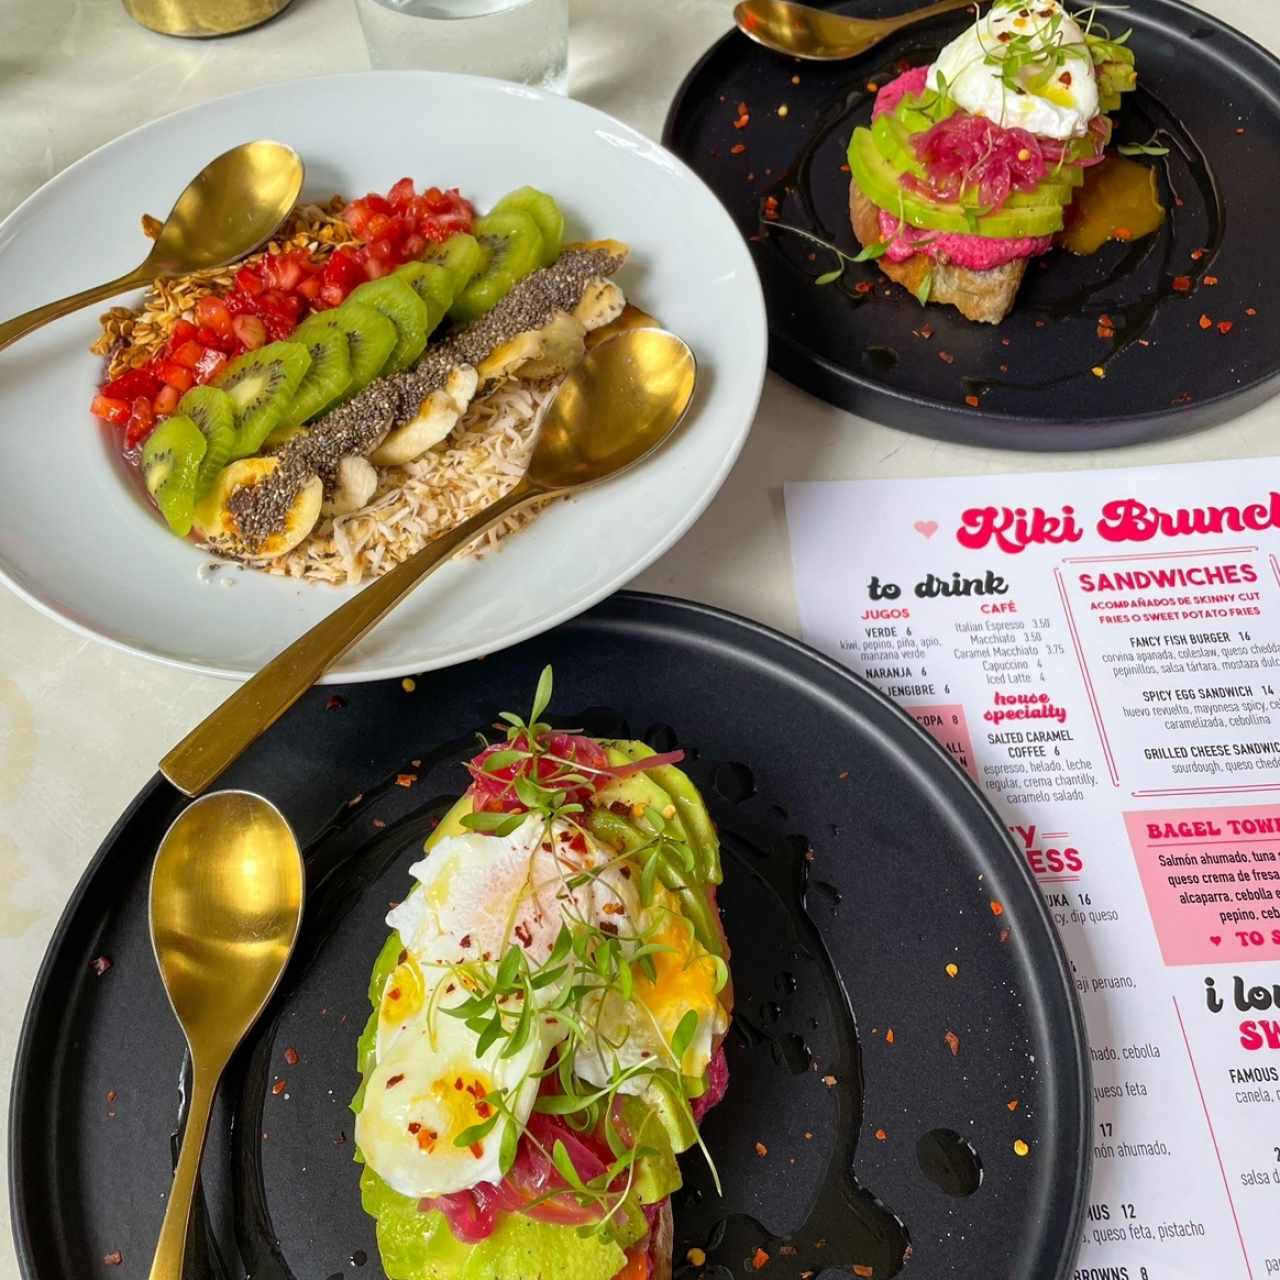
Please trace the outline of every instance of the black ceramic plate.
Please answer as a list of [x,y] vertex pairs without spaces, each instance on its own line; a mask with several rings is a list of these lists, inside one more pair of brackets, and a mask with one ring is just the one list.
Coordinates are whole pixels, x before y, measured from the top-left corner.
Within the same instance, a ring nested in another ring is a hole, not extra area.
[[[355,1038],[367,1012],[365,989],[389,900],[400,898],[431,822],[467,781],[458,763],[501,709],[525,706],[544,662],[556,664],[555,717],[597,733],[642,735],[663,748],[679,743],[723,833],[727,859],[722,901],[739,1005],[728,1048],[733,1085],[704,1128],[724,1180],[724,1200],[716,1199],[696,1158],[685,1161],[688,1186],[676,1204],[677,1260],[699,1244],[726,1277],[751,1275],[755,1250],[797,1249],[785,1271],[870,1266],[876,1278],[894,1273],[910,1232],[909,1276],[1050,1280],[1069,1276],[1087,1181],[1089,1115],[1082,1031],[1062,953],[1033,882],[979,793],[912,721],[848,672],[787,638],[706,608],[655,597],[621,595],[555,632],[477,663],[421,677],[411,695],[394,682],[313,691],[238,764],[225,783],[259,789],[281,806],[308,847],[309,894],[304,935],[281,991],[227,1077],[204,1168],[205,1203],[190,1274],[229,1280],[310,1280],[380,1273],[371,1225],[360,1210],[350,1137]],[[165,1203],[184,1052],[149,953],[145,888],[153,850],[184,801],[159,779],[143,792],[100,849],[59,925],[33,994],[14,1079],[10,1163],[17,1251],[27,1280],[101,1274],[100,1258],[119,1249],[126,1277],[145,1274]]]
[[[1080,259],[1054,250],[1028,273],[1015,310],[999,327],[969,323],[950,307],[920,305],[870,264],[852,267],[839,285],[814,286],[813,279],[833,266],[833,259],[796,235],[763,228],[763,200],[776,198],[779,218],[856,253],[848,216],[848,174],[841,171],[850,132],[870,118],[872,84],[883,84],[903,66],[927,64],[971,19],[962,12],[901,33],[852,63],[804,64],[773,54],[734,32],[713,46],[685,80],[668,116],[663,140],[710,183],[751,243],[767,297],[773,369],[831,403],[904,429],[962,442],[1026,449],[1098,448],[1167,437],[1237,415],[1273,394],[1280,376],[1280,311],[1270,304],[1280,273],[1280,184],[1271,178],[1280,131],[1280,62],[1241,34],[1181,0],[1133,0],[1123,13],[1105,15],[1114,32],[1132,25],[1140,86],[1117,116],[1117,142],[1146,141],[1156,132],[1169,151],[1160,185],[1171,214],[1160,234]],[[863,0],[831,6],[863,17],[901,12],[917,0]],[[740,132],[733,126],[739,102],[749,106],[750,124]],[[1100,315],[1116,323],[1115,340],[1097,337]],[[1172,281],[1185,274],[1192,282],[1191,292],[1176,292]],[[918,336],[927,320],[934,336]]]

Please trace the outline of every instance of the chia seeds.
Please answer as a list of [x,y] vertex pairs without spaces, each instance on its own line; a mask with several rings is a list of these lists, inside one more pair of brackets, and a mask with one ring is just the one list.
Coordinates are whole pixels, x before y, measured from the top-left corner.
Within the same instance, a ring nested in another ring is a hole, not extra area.
[[557,310],[573,311],[591,280],[614,274],[622,264],[622,256],[601,249],[566,251],[552,266],[536,271],[518,283],[488,313],[428,351],[412,369],[374,380],[350,400],[313,423],[307,434],[295,436],[277,452],[278,466],[269,476],[233,491],[226,503],[244,545],[252,554],[285,525],[286,514],[310,475],[318,475],[331,493],[339,461],[345,456],[370,454],[389,431],[414,419],[427,395],[443,386],[450,372],[460,365],[477,365],[498,347],[518,334],[543,327]]

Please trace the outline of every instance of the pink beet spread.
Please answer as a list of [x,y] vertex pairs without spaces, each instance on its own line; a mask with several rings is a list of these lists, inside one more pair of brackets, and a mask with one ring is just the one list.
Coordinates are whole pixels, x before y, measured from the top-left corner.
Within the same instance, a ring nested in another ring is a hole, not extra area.
[[[1052,236],[1009,237],[993,237],[919,229],[900,222],[897,216],[884,210],[879,210],[880,234],[889,244],[885,256],[890,262],[901,263],[920,253],[938,261],[977,271],[994,269],[1019,259],[1037,256],[1048,251],[1052,245]],[[873,107],[872,118],[893,110],[905,95],[924,92],[928,67],[917,67],[904,73],[880,89]]]

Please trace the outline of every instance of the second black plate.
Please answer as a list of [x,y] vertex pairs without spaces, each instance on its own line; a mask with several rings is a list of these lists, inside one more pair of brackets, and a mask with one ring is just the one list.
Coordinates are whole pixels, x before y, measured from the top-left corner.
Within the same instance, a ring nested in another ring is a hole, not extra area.
[[[977,789],[906,715],[850,673],[789,639],[701,606],[625,594],[551,633],[482,661],[421,677],[410,694],[397,681],[312,691],[241,760],[224,783],[260,790],[280,805],[307,846],[308,900],[303,936],[282,987],[227,1076],[204,1167],[205,1207],[189,1277],[309,1280],[379,1274],[371,1221],[360,1210],[347,1101],[355,1085],[354,1042],[368,1010],[365,990],[389,901],[402,897],[426,832],[468,778],[459,763],[502,708],[526,706],[543,663],[555,663],[557,722],[682,747],[725,840],[726,872],[721,894],[738,1002],[727,1050],[733,1082],[703,1130],[725,1186],[716,1197],[697,1154],[684,1162],[687,1184],[675,1206],[677,1264],[694,1245],[707,1250],[718,1278],[755,1276],[759,1248],[781,1263],[766,1274],[895,1275],[910,1236],[906,1278],[1066,1280],[1080,1230],[1088,1167],[1088,1073],[1080,1022],[1058,940],[1030,875]],[[111,833],[73,896],[38,977],[20,1047],[13,1093],[10,1166],[17,1252],[27,1280],[99,1275],[102,1257],[120,1251],[130,1275],[144,1275],[165,1205],[183,1074],[182,1042],[156,973],[147,935],[147,881],[153,850],[185,800],[157,779]]]
[[[1161,438],[1224,421],[1269,397],[1280,383],[1280,311],[1269,305],[1280,270],[1280,184],[1270,180],[1280,128],[1280,61],[1233,29],[1181,0],[1137,0],[1122,12],[1101,15],[1116,31],[1131,25],[1140,83],[1117,117],[1117,142],[1145,142],[1155,134],[1169,150],[1160,184],[1170,214],[1161,233],[1080,259],[1055,250],[1031,268],[1013,313],[998,327],[969,323],[950,307],[921,306],[871,264],[851,267],[838,285],[816,286],[813,279],[836,265],[831,255],[796,235],[766,226],[764,200],[777,200],[777,216],[853,253],[858,250],[849,225],[845,150],[853,126],[869,121],[873,91],[905,67],[928,63],[973,17],[963,12],[902,32],[851,63],[802,63],[771,53],[734,31],[712,47],[687,77],[668,115],[663,140],[715,189],[753,248],[769,308],[771,366],[783,376],[833,404],[904,429],[962,442],[1018,449],[1096,449]],[[823,6],[869,17],[903,11],[916,0],[867,0]],[[1114,338],[1099,337],[1099,319],[1106,314],[1117,332]],[[743,102],[751,123],[734,128]],[[1185,275],[1189,291],[1173,287]]]

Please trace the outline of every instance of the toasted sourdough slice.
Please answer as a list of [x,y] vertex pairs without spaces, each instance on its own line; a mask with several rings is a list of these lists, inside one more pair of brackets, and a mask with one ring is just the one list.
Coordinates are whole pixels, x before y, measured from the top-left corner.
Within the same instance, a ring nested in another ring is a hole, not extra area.
[[670,1199],[666,1199],[660,1205],[653,1225],[649,1251],[652,1262],[651,1280],[672,1280],[673,1264],[673,1218]]
[[[876,261],[882,272],[914,293],[918,293],[926,276],[933,274],[928,301],[953,305],[971,321],[999,324],[1012,309],[1027,268],[1026,258],[987,270],[975,270],[938,262],[924,254],[918,253],[905,261],[895,263],[882,256]],[[878,210],[851,178],[850,189],[850,216],[855,237],[865,247],[882,241]]]

